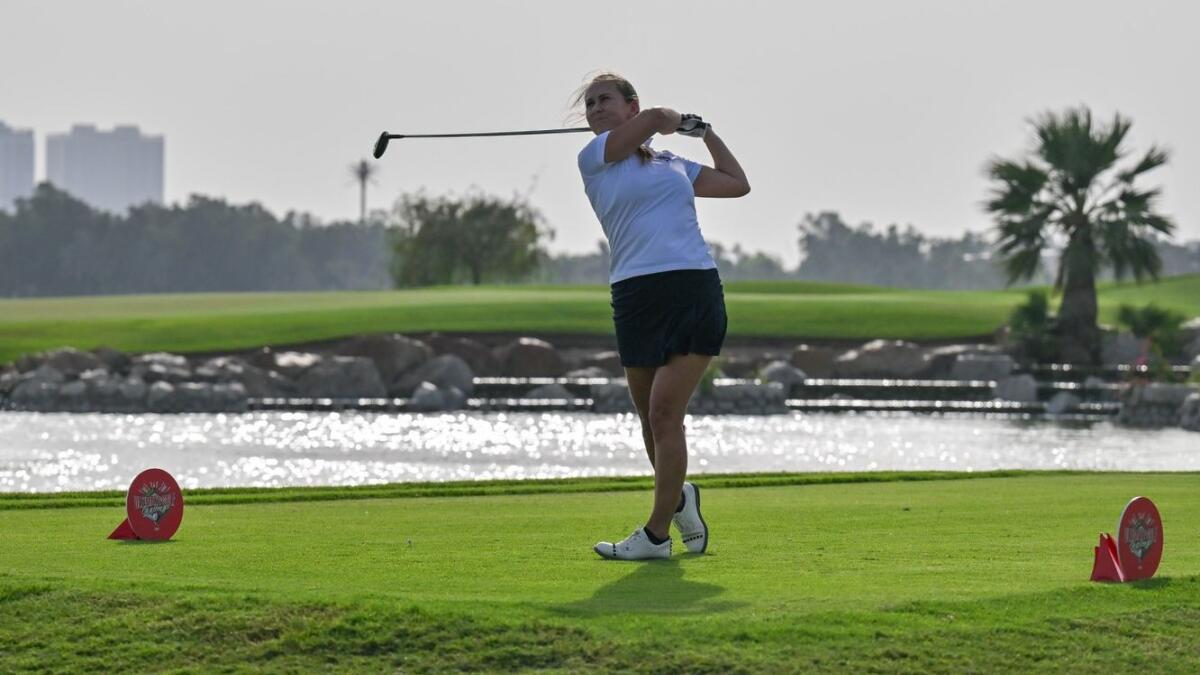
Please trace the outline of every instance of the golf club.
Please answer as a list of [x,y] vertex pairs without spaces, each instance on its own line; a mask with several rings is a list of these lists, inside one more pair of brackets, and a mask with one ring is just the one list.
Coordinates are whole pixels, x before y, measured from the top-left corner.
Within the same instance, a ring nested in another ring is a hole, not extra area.
[[392,134],[385,131],[380,136],[375,145],[373,154],[376,159],[381,158],[388,146],[389,141],[393,139],[412,138],[441,138],[474,137],[513,136],[550,134],[573,133],[591,131],[587,126],[577,128],[568,128],[537,130],[498,132],[464,133],[440,134]]

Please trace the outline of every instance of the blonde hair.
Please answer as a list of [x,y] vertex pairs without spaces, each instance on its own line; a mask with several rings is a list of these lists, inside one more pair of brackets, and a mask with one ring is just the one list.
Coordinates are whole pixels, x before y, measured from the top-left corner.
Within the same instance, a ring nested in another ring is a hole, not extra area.
[[[585,102],[587,91],[594,85],[600,83],[612,83],[628,104],[638,101],[640,107],[640,100],[634,87],[627,79],[616,73],[608,71],[602,71],[589,78],[585,77],[585,81],[573,94],[568,107],[574,112],[569,119],[569,123],[586,120]],[[654,155],[653,151],[645,145],[640,145],[637,151],[643,164],[653,159]]]

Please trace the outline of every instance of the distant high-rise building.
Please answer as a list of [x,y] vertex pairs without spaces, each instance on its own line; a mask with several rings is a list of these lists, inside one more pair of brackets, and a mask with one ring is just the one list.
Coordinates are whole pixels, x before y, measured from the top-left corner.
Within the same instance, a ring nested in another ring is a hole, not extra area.
[[98,131],[94,125],[75,125],[69,133],[48,135],[46,147],[46,174],[49,182],[96,207],[116,213],[123,212],[132,206],[148,202],[162,203],[164,142],[162,136],[145,136],[134,126],[117,126],[110,132]]
[[13,210],[16,198],[30,196],[34,185],[34,140],[32,131],[13,129],[0,121],[0,209]]

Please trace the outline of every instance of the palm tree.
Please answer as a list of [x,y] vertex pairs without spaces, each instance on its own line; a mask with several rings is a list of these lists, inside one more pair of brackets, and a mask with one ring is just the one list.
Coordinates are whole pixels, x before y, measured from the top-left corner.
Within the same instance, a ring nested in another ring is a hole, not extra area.
[[378,172],[378,166],[364,159],[350,165],[350,171],[355,180],[360,184],[360,223],[365,223],[366,211],[366,191],[368,183],[377,183],[374,179]]
[[1137,162],[1120,169],[1116,164],[1128,155],[1122,145],[1132,122],[1117,113],[1109,124],[1094,123],[1091,111],[1084,106],[1056,114],[1048,111],[1032,121],[1037,141],[1031,156],[1020,162],[996,158],[988,163],[987,174],[996,183],[984,207],[996,220],[997,244],[1010,284],[1031,278],[1039,269],[1044,248],[1060,249],[1054,287],[1063,296],[1056,326],[1061,359],[1072,363],[1098,363],[1100,336],[1097,324],[1096,275],[1105,267],[1111,267],[1117,279],[1130,274],[1138,281],[1157,277],[1163,265],[1154,245],[1156,234],[1170,235],[1175,227],[1169,219],[1155,211],[1159,188],[1139,189],[1133,184],[1138,177],[1168,162],[1167,152],[1153,145]]

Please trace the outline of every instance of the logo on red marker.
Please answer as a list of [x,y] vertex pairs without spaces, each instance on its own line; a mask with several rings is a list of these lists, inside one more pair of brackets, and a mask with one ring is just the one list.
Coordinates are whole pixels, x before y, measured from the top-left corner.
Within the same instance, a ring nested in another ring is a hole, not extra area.
[[1160,563],[1163,547],[1163,530],[1161,518],[1157,509],[1151,500],[1144,497],[1135,497],[1125,508],[1118,523],[1118,554],[1122,570],[1127,580],[1143,579],[1152,577]]
[[182,493],[175,479],[164,470],[155,468],[143,471],[133,480],[127,493],[126,504],[127,519],[110,535],[111,539],[168,540],[176,533],[182,520],[184,503]]

